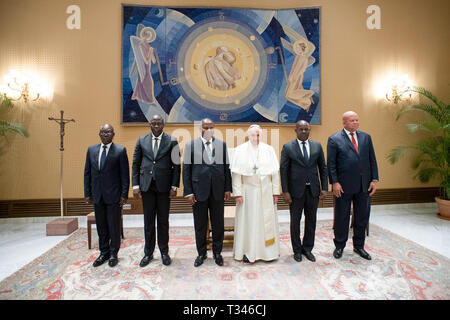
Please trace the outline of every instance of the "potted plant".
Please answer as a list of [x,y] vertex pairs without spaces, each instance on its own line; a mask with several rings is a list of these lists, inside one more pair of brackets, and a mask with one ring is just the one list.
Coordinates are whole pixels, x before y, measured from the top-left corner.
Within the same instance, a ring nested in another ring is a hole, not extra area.
[[[4,115],[13,108],[13,104],[11,99],[5,94],[0,93],[0,142],[3,144],[5,141],[7,134],[11,133],[14,134],[18,134],[25,137],[28,137],[28,132],[22,125],[22,124],[5,120],[3,118]],[[0,147],[0,154],[1,152],[1,145]]]
[[410,145],[398,146],[392,149],[388,157],[392,165],[396,163],[403,154],[407,151],[416,151],[413,156],[411,166],[417,172],[414,178],[418,178],[421,182],[425,183],[434,177],[438,178],[440,182],[440,197],[435,198],[439,209],[440,217],[450,220],[450,170],[449,166],[450,152],[450,105],[444,103],[436,98],[432,93],[421,87],[413,86],[407,89],[407,93],[415,92],[427,98],[427,103],[422,103],[410,105],[402,108],[397,114],[396,121],[406,112],[417,111],[425,113],[427,116],[416,122],[407,125],[410,133],[414,133],[418,131],[423,131],[427,133],[427,137],[416,141]]

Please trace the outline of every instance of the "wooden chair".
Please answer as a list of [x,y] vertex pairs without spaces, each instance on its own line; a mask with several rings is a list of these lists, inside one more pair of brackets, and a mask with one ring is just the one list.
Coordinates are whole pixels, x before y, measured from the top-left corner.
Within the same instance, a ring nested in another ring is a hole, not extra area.
[[[236,207],[233,205],[231,206],[225,206],[224,211],[224,231],[227,232],[234,232],[234,228],[235,216]],[[212,243],[212,236],[211,223],[209,219],[208,223],[207,232],[207,249],[211,249]],[[234,234],[225,234],[223,244],[233,244],[234,242]]]
[[[351,219],[350,228],[353,228],[354,219],[353,210],[353,205],[352,203],[350,211],[350,215]],[[335,218],[334,220],[335,214],[335,198],[333,195],[333,231],[335,227]],[[366,235],[369,236],[369,227],[370,223],[367,223],[366,230]],[[369,199],[369,215],[370,213],[371,204],[370,201],[370,197]]]
[[[91,229],[92,224],[96,224],[95,216],[95,212],[90,212],[87,216],[87,225],[88,243],[88,249],[91,249],[91,241],[92,237],[91,233],[92,233]],[[122,239],[124,239],[123,224],[123,215],[121,212],[121,235]]]

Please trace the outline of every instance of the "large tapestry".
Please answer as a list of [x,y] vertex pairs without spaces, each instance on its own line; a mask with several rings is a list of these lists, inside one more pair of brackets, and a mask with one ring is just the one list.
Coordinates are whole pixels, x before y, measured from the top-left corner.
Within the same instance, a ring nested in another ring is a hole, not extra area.
[[175,8],[123,5],[122,56],[122,124],[146,123],[155,114],[159,114],[169,123],[191,123],[207,117],[218,123],[236,123],[251,122],[287,124],[305,120],[313,124],[320,124],[321,116],[320,85],[320,8],[311,8],[275,10],[224,8]]

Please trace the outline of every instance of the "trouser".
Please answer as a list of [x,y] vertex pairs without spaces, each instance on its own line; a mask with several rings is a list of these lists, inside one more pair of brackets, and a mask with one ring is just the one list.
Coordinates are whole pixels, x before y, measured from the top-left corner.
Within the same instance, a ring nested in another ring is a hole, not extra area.
[[170,198],[170,192],[158,192],[156,188],[154,180],[153,180],[148,191],[141,193],[143,206],[144,218],[144,233],[145,239],[144,254],[149,256],[153,254],[155,247],[155,243],[156,239],[155,234],[155,220],[157,220],[157,232],[158,246],[161,254],[168,254],[169,248],[168,244],[169,240],[169,220]]
[[335,247],[342,250],[345,246],[348,239],[350,220],[350,212],[352,201],[353,203],[353,247],[357,249],[363,249],[365,241],[365,232],[370,216],[370,200],[368,192],[361,187],[358,193],[349,194],[344,192],[340,198],[335,198],[334,239]]
[[197,249],[198,255],[205,255],[207,251],[207,241],[206,241],[208,221],[208,210],[211,223],[212,235],[212,248],[213,254],[220,254],[222,250],[224,235],[224,200],[215,200],[211,195],[206,201],[197,201],[193,206],[194,225]]
[[[311,252],[314,246],[315,235],[317,215],[317,210],[319,198],[312,195],[311,187],[308,185],[305,189],[304,194],[299,198],[293,197],[290,206],[290,227],[291,241],[294,254],[302,252],[302,249],[307,252]],[[304,211],[305,217],[305,227],[304,229],[303,244],[300,238],[300,224],[302,215],[302,211]]]
[[96,223],[96,227],[99,239],[99,249],[101,254],[109,256],[110,255],[117,256],[118,252],[120,248],[121,240],[121,211],[120,202],[109,204],[104,203],[102,198],[99,203],[94,204],[95,215]]

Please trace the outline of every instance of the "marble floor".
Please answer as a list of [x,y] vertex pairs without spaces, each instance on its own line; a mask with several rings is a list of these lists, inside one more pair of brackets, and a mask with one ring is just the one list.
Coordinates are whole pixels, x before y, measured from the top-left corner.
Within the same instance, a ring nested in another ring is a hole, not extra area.
[[[372,206],[370,222],[417,243],[450,259],[450,221],[440,219],[436,216],[437,208],[435,203],[426,203],[424,204],[384,205]],[[46,236],[46,224],[56,217],[45,217],[43,218],[22,218],[0,219],[0,281],[4,279],[56,245],[69,236]],[[171,214],[170,219],[170,226],[193,226],[192,214]],[[143,227],[143,215],[124,215],[124,228],[131,227]],[[332,219],[333,208],[319,208],[318,213],[318,219]],[[282,209],[279,213],[279,222],[289,222],[289,211]],[[86,227],[86,216],[79,216],[78,221],[80,227]],[[95,229],[93,235],[96,236]]]

